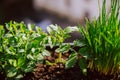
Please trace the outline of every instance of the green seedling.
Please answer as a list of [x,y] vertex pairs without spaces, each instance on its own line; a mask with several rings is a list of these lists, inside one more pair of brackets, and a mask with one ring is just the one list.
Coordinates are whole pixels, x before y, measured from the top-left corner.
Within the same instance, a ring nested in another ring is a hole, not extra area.
[[48,43],[49,43],[51,48],[56,47],[54,46],[59,46],[59,48],[58,48],[54,51],[58,53],[58,57],[55,61],[55,63],[51,63],[48,61],[46,61],[47,64],[52,65],[57,63],[61,63],[65,64],[66,62],[67,61],[62,58],[62,54],[63,54],[69,51],[71,48],[70,44],[63,44],[63,43],[65,40],[66,39],[70,37],[70,33],[75,32],[73,31],[78,31],[78,28],[76,27],[67,27],[64,29],[63,30],[60,26],[56,25],[51,25],[47,27],[47,30],[49,34],[48,39]]

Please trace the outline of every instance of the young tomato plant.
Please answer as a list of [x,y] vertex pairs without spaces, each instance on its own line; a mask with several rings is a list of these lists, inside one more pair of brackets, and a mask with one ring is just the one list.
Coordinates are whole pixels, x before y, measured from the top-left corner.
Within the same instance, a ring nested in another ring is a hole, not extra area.
[[[77,46],[81,47],[85,45],[84,44],[80,44],[80,42],[78,41],[74,41],[75,45],[71,45],[70,43],[63,43],[65,40],[66,39],[70,37],[70,34],[68,33],[71,33],[75,31],[78,31],[78,27],[74,26],[75,27],[67,27],[64,29],[63,29],[60,27],[56,25],[51,25],[47,27],[48,32],[49,34],[48,38],[48,42],[51,48],[55,47],[56,46],[60,46],[54,51],[58,53],[58,58],[54,61],[56,62],[52,63],[48,61],[46,61],[46,64],[49,65],[53,65],[58,63],[62,63],[65,64],[65,68],[68,69],[74,67],[75,64],[78,63],[79,63],[80,70],[81,68],[83,72],[83,74],[85,74],[86,76],[87,66],[86,59],[82,57],[78,57],[81,56],[78,52],[74,50],[74,47]],[[71,53],[68,58],[69,59],[64,59],[63,60],[62,55],[65,53],[69,52],[68,53],[70,52]]]
[[86,44],[85,45],[81,50],[80,48],[80,54],[84,56],[85,55],[86,55],[89,62],[88,67],[88,68],[99,71],[99,72],[104,74],[107,75],[114,75],[118,73],[119,73],[120,69],[119,70],[120,64],[120,20],[118,19],[119,11],[119,0],[114,0],[116,1],[111,0],[111,8],[110,13],[108,16],[106,13],[106,0],[104,0],[103,4],[102,11],[100,14],[100,18],[99,16],[98,20],[94,20],[93,22],[90,22],[87,20],[85,28],[81,27],[80,28],[80,32],[82,33],[83,39],[82,41]]
[[56,25],[51,25],[47,27],[47,30],[49,34],[48,38],[48,42],[51,48],[56,47],[54,46],[59,46],[59,48],[58,48],[54,51],[58,53],[58,57],[55,61],[55,63],[51,63],[48,61],[46,61],[46,64],[50,65],[49,64],[51,65],[62,62],[64,65],[66,62],[67,61],[62,58],[62,54],[63,54],[69,51],[70,49],[71,51],[71,45],[69,43],[65,44],[64,43],[65,39],[69,38],[70,36],[69,32],[70,33],[71,33],[75,31],[78,31],[78,28],[76,27],[67,27],[64,29],[63,30],[60,26]]
[[49,52],[44,48],[46,48],[47,40],[47,34],[42,31],[41,28],[36,28],[36,31],[32,30],[36,27],[35,26],[30,24],[27,27],[23,22],[19,23],[13,22],[12,21],[8,23],[7,22],[6,27],[8,31],[5,33],[4,33],[5,31],[3,27],[4,26],[0,26],[0,67],[1,67],[3,72],[6,74],[6,78],[9,79],[19,79],[23,77],[25,73],[33,71],[35,67],[37,62],[42,62],[44,56],[48,56],[49,54]]
[[[79,64],[77,66],[79,66],[79,68],[82,70],[83,73],[85,76],[87,75],[87,59],[85,55],[84,56],[80,54],[79,51],[78,51],[79,49],[78,50],[74,48],[80,47],[79,48],[82,48],[83,47],[86,45],[84,43],[78,40],[75,40],[73,43],[74,45],[70,48],[71,54],[69,56],[68,60],[66,61],[65,65],[66,69],[68,69],[74,67],[76,64]],[[77,51],[76,50],[77,50]]]

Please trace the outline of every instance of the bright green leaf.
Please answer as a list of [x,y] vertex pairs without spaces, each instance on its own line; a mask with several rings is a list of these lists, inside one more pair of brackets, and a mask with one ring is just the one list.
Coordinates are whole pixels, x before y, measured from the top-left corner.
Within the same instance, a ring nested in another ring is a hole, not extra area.
[[44,50],[41,54],[44,56],[50,56],[50,52],[46,50]]
[[78,31],[78,27],[76,26],[72,27],[67,27],[64,29],[65,33],[71,33],[77,31]]
[[18,60],[18,64],[17,62],[18,67],[20,67],[24,65],[26,60],[25,60],[23,56],[20,56]]
[[28,54],[27,57],[27,59],[34,60],[34,57],[30,54]]
[[54,51],[57,51],[55,52],[61,53],[65,53],[69,51],[71,47],[70,44],[64,44],[62,45]]

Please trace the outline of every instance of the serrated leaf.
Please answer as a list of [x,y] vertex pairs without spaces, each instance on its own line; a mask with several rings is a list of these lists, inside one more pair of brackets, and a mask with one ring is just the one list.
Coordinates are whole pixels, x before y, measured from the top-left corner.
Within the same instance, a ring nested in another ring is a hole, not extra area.
[[66,61],[65,66],[67,69],[72,68],[75,64],[77,60],[77,58],[76,54],[72,53],[74,54],[71,54],[68,60]]

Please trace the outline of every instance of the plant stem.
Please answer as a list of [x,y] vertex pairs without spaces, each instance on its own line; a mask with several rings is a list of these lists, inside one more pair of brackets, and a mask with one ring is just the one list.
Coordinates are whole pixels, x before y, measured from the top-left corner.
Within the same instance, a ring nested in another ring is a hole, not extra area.
[[59,53],[58,58],[58,62],[62,62],[62,53]]

